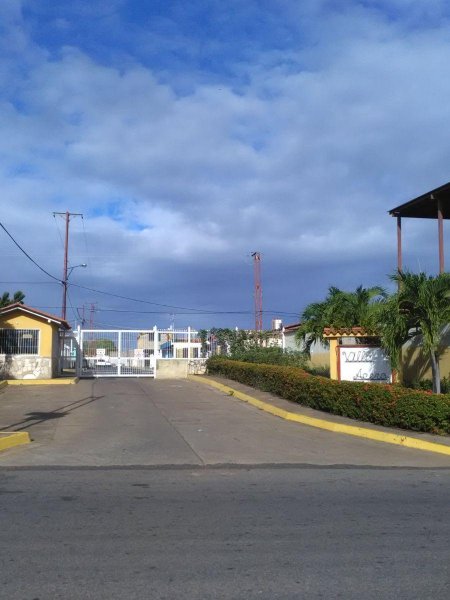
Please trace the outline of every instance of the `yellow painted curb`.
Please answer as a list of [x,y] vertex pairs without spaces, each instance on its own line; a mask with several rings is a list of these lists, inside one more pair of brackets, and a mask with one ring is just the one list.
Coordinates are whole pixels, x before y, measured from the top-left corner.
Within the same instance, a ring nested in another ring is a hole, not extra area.
[[16,446],[30,443],[31,441],[29,434],[26,432],[0,432],[0,451],[8,449]]
[[6,381],[7,385],[11,385],[15,386],[20,385],[67,385],[74,384],[78,383],[79,379],[78,376],[74,378],[66,378],[44,379],[24,379],[8,380]]
[[450,456],[450,446],[406,436],[376,430],[369,428],[355,426],[338,423],[287,411],[255,398],[216,381],[199,376],[190,375],[188,378],[193,381],[204,383],[222,391],[226,394],[235,397],[269,413],[287,420],[330,431],[381,442],[393,444],[418,450],[433,452]]
[[7,381],[0,381],[0,389],[2,389],[2,388],[7,386],[7,384],[8,386]]

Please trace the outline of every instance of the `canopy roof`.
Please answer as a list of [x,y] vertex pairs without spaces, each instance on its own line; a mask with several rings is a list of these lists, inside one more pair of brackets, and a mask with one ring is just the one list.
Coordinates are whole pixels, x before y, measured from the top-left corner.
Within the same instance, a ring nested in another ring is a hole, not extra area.
[[422,218],[435,219],[438,217],[438,200],[441,201],[442,215],[443,219],[450,219],[450,182],[409,201],[388,211],[391,216],[400,217]]

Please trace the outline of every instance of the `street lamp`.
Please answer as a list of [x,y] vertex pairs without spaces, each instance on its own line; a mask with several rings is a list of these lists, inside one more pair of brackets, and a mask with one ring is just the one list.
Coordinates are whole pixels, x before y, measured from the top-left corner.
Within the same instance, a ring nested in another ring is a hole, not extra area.
[[67,276],[67,280],[69,279],[70,275],[74,269],[79,267],[86,268],[87,266],[86,262],[81,264],[77,265],[70,267],[69,267]]
[[86,263],[81,263],[83,264],[75,265],[65,269],[64,278],[62,282],[63,286],[63,294],[62,313],[62,317],[65,321],[66,317],[67,291],[69,277],[74,269],[80,267],[84,268],[88,267]]

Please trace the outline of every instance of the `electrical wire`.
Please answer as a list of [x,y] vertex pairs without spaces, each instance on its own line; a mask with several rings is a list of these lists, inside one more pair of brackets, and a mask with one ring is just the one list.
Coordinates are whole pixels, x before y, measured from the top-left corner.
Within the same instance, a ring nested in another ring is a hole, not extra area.
[[84,217],[85,216],[81,215],[82,226],[84,242],[85,246],[86,256],[86,260],[85,262],[87,263],[88,267],[93,267],[93,257],[90,255],[87,241],[87,237],[85,225]]
[[19,249],[37,268],[44,273],[49,277],[54,280],[60,282],[58,283],[63,283],[63,281],[56,277],[51,274],[38,264],[20,245],[9,232],[4,225],[0,221],[0,226],[5,232],[8,236]]
[[55,223],[60,241],[62,249],[64,250],[64,243],[61,232],[56,219],[56,214],[53,214],[54,221]]
[[104,291],[74,283],[70,283],[70,287],[75,287],[96,293],[105,295],[129,301],[145,304],[149,304],[155,306],[179,310],[189,311],[193,311],[199,314],[216,314],[216,311],[205,310],[187,307],[178,306],[161,303],[158,303],[146,300],[125,296],[122,295]]
[[[143,304],[147,304],[167,309],[173,309],[183,311],[190,311],[183,314],[209,315],[228,314],[244,315],[253,314],[252,311],[216,311],[185,307],[154,302],[147,300],[139,299],[97,289],[70,282],[67,287],[74,287],[96,293],[120,299]],[[0,226],[12,241],[27,258],[41,271],[49,277],[60,284],[64,284],[64,281],[54,276],[38,264],[24,249],[15,239],[0,221]],[[297,313],[283,313],[279,311],[262,311],[267,314],[282,314],[292,316],[297,315]]]
[[70,305],[74,318],[75,322],[77,319],[77,314],[72,302],[71,299],[68,289],[67,292],[67,297],[69,301],[69,305]]

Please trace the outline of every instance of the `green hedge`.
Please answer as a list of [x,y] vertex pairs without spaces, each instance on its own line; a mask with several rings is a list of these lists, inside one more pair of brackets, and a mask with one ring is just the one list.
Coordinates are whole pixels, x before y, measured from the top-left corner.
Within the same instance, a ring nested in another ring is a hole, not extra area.
[[306,406],[331,413],[381,425],[419,431],[443,434],[450,433],[450,395],[434,395],[428,392],[410,390],[398,386],[368,383],[339,382],[311,375],[299,368],[270,365],[261,365],[236,361],[213,356],[207,363],[208,373],[223,376],[271,393]]

